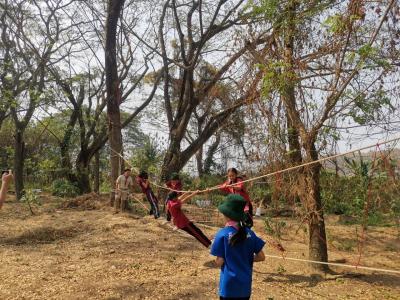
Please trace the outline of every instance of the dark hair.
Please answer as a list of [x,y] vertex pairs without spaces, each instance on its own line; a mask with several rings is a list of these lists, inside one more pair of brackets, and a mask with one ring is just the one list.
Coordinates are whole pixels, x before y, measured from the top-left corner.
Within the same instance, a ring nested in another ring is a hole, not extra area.
[[172,200],[178,197],[178,193],[173,191],[171,192],[167,195],[167,200]]
[[240,222],[238,223],[239,227],[238,231],[230,238],[229,243],[230,246],[234,246],[245,241],[247,237],[247,233],[246,228],[243,222]]
[[172,173],[170,177],[170,180],[180,180],[179,173]]
[[236,168],[229,168],[227,171],[228,173],[231,172],[235,173],[237,176],[238,172]]
[[148,179],[148,173],[145,171],[143,170],[139,173],[139,177],[143,179]]
[[126,168],[125,167],[124,172],[131,171],[131,169],[130,168]]

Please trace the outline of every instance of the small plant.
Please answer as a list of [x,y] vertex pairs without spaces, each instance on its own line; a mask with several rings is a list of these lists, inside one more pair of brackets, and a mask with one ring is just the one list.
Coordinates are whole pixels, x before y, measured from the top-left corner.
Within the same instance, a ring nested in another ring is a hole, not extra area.
[[42,205],[40,198],[37,194],[37,191],[30,189],[26,189],[21,199],[21,202],[27,205],[28,205],[29,208],[32,215],[36,215],[35,214],[32,207],[34,206],[38,206]]
[[281,238],[283,229],[286,227],[286,222],[282,221],[276,221],[269,217],[266,217],[264,221],[264,227],[266,232],[271,235],[278,238]]
[[356,246],[356,242],[351,240],[344,240],[342,241],[341,241],[339,246],[336,248],[340,251],[352,252],[353,251],[355,246]]
[[283,265],[279,264],[279,265],[277,269],[277,273],[281,275],[285,273],[286,271],[286,270]]
[[65,179],[58,179],[53,181],[52,186],[52,195],[62,197],[74,197],[78,195],[79,191],[78,187]]

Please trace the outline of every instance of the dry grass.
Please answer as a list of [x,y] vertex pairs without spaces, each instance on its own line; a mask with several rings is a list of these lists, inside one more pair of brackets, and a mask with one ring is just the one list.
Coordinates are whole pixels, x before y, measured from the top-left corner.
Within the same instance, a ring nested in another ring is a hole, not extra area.
[[[60,202],[48,197],[36,216],[31,216],[25,207],[12,201],[7,202],[0,213],[0,299],[217,299],[219,270],[213,267],[208,251],[190,236],[171,229],[164,219],[157,220],[143,214],[115,214],[107,205],[106,198],[96,198],[85,196],[87,200],[73,200],[68,203],[81,203],[74,209],[60,209]],[[341,276],[322,277],[309,275],[303,263],[268,259],[263,263],[259,263],[254,266],[253,299],[400,299],[400,276],[334,268]],[[400,269],[400,241],[396,228],[373,228],[368,231],[368,237],[361,263],[370,266]],[[353,245],[349,240],[354,239],[355,227],[338,225],[335,220],[327,220],[327,229],[331,244],[345,245],[338,249],[331,245],[330,260],[352,263],[358,259],[358,252],[354,246],[349,250],[345,243]],[[304,258],[307,254],[306,236],[300,231],[296,235],[293,229],[283,236],[282,243],[288,251],[287,256]],[[255,230],[260,235],[265,237],[262,220],[257,220]],[[199,225],[211,237],[219,228]],[[274,248],[266,246],[266,254],[279,254]],[[296,228],[292,221],[287,219],[288,228]],[[191,210],[192,216],[196,217],[197,211]],[[61,207],[72,207],[62,203]]]

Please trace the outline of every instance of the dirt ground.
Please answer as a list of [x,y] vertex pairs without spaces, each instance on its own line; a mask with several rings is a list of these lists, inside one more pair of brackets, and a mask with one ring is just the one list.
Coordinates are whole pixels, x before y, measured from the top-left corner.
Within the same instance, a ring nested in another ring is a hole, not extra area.
[[[187,234],[173,229],[164,219],[156,220],[150,216],[145,216],[138,207],[136,213],[113,214],[113,210],[107,206],[106,198],[77,201],[62,205],[51,197],[45,196],[45,204],[34,210],[38,213],[32,217],[27,207],[12,200],[6,203],[0,213],[0,299],[217,299],[219,270],[213,266],[208,250]],[[332,267],[339,275],[319,276],[310,276],[306,263],[267,258],[265,262],[254,264],[252,299],[400,299],[400,275]],[[400,246],[399,229],[392,227],[370,227],[367,232],[367,241],[362,250],[361,265],[400,270]],[[330,217],[327,221],[327,232],[329,241],[330,261],[356,263],[359,253],[355,239],[356,227],[339,225],[334,217]],[[282,237],[282,244],[286,249],[286,257],[307,258],[306,234],[302,230],[296,232],[297,225],[294,220],[285,219],[287,225]],[[255,232],[262,237],[267,238],[261,218],[255,224]],[[218,227],[199,225],[209,236],[214,235]],[[272,255],[281,255],[274,247],[267,245],[264,253]]]

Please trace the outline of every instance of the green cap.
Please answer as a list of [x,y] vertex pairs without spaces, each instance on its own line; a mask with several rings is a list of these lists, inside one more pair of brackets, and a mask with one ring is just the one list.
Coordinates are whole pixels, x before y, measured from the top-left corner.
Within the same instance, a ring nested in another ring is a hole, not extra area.
[[244,221],[245,219],[245,215],[244,210],[246,203],[245,199],[241,196],[237,194],[230,194],[226,196],[224,201],[218,206],[218,210],[227,217],[235,221]]

